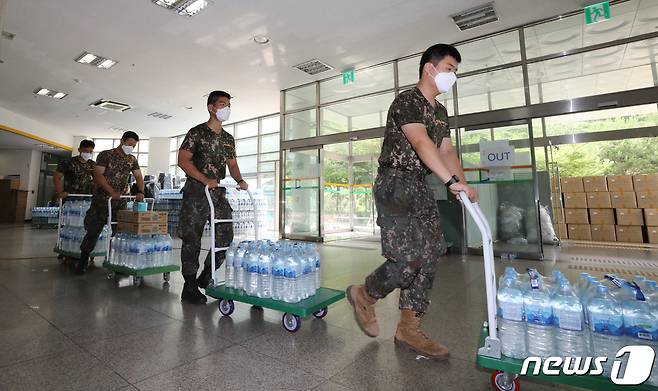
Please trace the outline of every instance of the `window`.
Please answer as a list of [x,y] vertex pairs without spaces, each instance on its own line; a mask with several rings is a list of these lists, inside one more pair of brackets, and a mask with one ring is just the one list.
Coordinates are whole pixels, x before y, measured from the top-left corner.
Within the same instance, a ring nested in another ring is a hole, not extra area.
[[354,83],[343,85],[342,76],[340,76],[320,82],[320,98],[321,104],[381,91],[392,89],[394,88],[394,80],[393,63],[355,71]]

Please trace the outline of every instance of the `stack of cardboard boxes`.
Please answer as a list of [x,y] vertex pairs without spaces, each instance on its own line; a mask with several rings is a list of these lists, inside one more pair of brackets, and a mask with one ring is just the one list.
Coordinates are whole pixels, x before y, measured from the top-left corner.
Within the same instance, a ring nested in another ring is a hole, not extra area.
[[19,190],[21,180],[13,178],[6,178],[0,177],[0,206],[0,223],[24,223],[27,203],[27,191]]
[[117,216],[118,222],[117,231],[123,233],[142,235],[154,234],[165,235],[167,234],[167,225],[168,215],[166,211],[148,212],[137,212],[129,210],[119,210]]
[[[564,178],[560,180],[563,206],[560,202],[557,184],[552,181],[553,199],[553,214],[556,231],[561,239],[604,242],[643,243],[651,243],[658,244],[658,173],[650,175]],[[562,216],[561,205],[565,209]]]

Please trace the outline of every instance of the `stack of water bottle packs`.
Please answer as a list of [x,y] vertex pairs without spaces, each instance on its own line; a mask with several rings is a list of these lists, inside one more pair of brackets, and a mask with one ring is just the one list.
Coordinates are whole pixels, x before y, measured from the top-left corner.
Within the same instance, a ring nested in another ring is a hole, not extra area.
[[283,241],[273,242],[268,240],[264,241],[252,241],[232,242],[226,253],[226,267],[225,286],[243,291],[248,295],[291,303],[296,303],[315,295],[316,291],[320,288],[320,256],[316,245],[308,243],[302,243]]
[[110,255],[107,262],[110,264],[138,270],[173,265],[176,261],[172,258],[173,244],[172,238],[168,235],[137,235],[122,233],[118,233],[111,239],[111,246]]
[[[553,356],[564,357],[608,357],[603,367],[605,375],[609,376],[617,353],[623,347],[629,345],[650,345],[658,354],[658,291],[656,282],[637,275],[631,282],[613,275],[607,275],[601,280],[582,272],[574,286],[559,270],[554,270],[551,277],[544,277],[534,269],[528,269],[526,274],[518,274],[513,267],[508,267],[500,278],[497,296],[499,334],[502,346],[502,353],[506,356],[518,359],[524,359],[529,356],[545,358]],[[658,386],[658,366],[655,362],[652,374],[647,383]]]
[[[59,233],[59,250],[79,254],[80,252],[80,245],[85,235],[84,222],[85,217],[90,205],[90,201],[67,201],[62,208],[62,226]],[[102,231],[95,247],[92,253],[102,253],[106,250],[106,245],[111,233],[110,228],[106,225]]]
[[32,225],[54,225],[58,224],[59,220],[59,207],[33,207],[32,210]]
[[254,230],[254,217],[259,225],[259,228],[263,228],[265,219],[266,207],[266,202],[261,192],[257,190],[252,192],[253,201],[246,191],[239,191],[233,188],[227,188],[227,197],[233,210],[234,230],[235,235],[240,236],[251,234]]

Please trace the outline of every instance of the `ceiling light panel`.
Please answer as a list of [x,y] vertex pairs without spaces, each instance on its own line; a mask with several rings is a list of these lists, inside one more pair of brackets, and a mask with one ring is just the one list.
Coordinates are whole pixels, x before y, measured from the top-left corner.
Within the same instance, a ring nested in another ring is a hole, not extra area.
[[109,69],[118,63],[118,61],[106,58],[106,57],[99,56],[95,54],[87,52],[83,52],[75,61],[82,64],[86,64],[101,69]]
[[153,3],[162,7],[173,11],[181,15],[190,17],[195,15],[202,10],[208,6],[210,2],[209,0],[152,0]]
[[294,68],[298,69],[310,75],[314,75],[334,69],[333,67],[317,59],[312,59],[314,60],[307,61],[301,64],[294,66]]
[[48,89],[44,88],[39,88],[34,91],[35,95],[53,98],[56,99],[62,99],[68,95],[68,94],[61,92]]
[[498,21],[498,17],[495,11],[493,2],[477,7],[470,9],[451,16],[451,17],[460,30],[463,31],[497,21]]

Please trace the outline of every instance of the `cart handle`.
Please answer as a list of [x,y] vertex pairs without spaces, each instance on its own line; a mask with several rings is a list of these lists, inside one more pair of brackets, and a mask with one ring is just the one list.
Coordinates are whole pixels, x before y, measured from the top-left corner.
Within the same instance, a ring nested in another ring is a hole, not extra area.
[[[210,250],[209,248],[211,259],[211,283],[213,284],[217,281],[215,268],[216,262],[216,252],[226,250],[216,248],[215,237],[215,232],[216,230],[215,223],[228,223],[233,224],[233,219],[217,221],[215,217],[215,209],[213,201],[210,194],[210,188],[206,184],[204,191],[209,205],[210,215]],[[246,191],[250,198],[254,207],[254,231],[255,239],[259,240],[259,229],[257,221],[257,207],[252,193],[248,188]],[[218,183],[218,187],[226,188],[235,187],[229,185]],[[240,190],[239,186],[234,188]]]
[[[112,226],[112,202],[113,200],[110,196],[107,201],[108,209],[107,225],[111,228]],[[109,261],[110,252],[111,248],[111,240],[108,239],[106,242],[106,249],[105,262]],[[145,202],[151,201],[151,212],[154,208],[155,198],[144,198]],[[121,195],[119,199],[133,199],[137,196],[127,195]]]
[[494,254],[492,233],[487,220],[477,202],[471,202],[467,194],[463,191],[458,194],[460,200],[477,225],[482,237],[485,275],[486,296],[487,300],[488,324],[489,335],[485,340],[485,344],[479,353],[486,356],[500,358],[501,356],[501,348],[497,333],[496,302],[496,290]]

